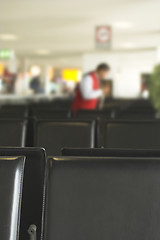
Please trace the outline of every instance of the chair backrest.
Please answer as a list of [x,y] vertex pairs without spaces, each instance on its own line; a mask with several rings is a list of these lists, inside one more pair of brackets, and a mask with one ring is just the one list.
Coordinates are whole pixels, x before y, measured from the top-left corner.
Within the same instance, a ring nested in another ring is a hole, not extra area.
[[135,149],[115,149],[97,148],[87,148],[89,149],[83,148],[85,149],[77,148],[63,148],[62,151],[62,155],[65,156],[87,156],[94,157],[92,156],[107,157],[160,157],[160,150],[151,150],[145,149],[147,150]]
[[154,107],[151,101],[150,100],[142,99],[138,99],[136,100],[130,100],[128,106],[130,109],[141,109],[141,110],[145,109],[148,110],[146,109],[150,110],[148,109],[153,110],[154,108]]
[[77,118],[88,119],[111,119],[113,114],[114,114],[114,110],[110,110],[112,109],[108,110],[101,111],[95,110],[80,110],[78,111],[76,116]]
[[4,120],[0,120],[0,146],[21,147],[25,146],[26,136],[26,129],[27,121],[25,120],[7,119],[2,119]]
[[51,121],[37,121],[35,127],[35,133],[34,146],[38,147],[43,146],[46,150],[48,156],[62,155],[61,154],[61,148],[66,147],[84,147],[82,148],[94,147],[95,143],[94,144],[95,138],[95,121],[75,120],[57,120],[53,121],[49,120]]
[[91,240],[121,239],[125,240],[146,239],[160,239],[160,233],[159,229],[160,215],[160,158],[124,158],[86,157],[62,157],[48,160],[47,197],[45,223],[45,231],[44,240],[64,240],[68,239],[72,240],[93,239]]
[[57,109],[71,109],[72,99],[73,98],[67,98],[69,97],[65,98],[55,98],[52,102],[53,106]]
[[26,117],[28,117],[28,107],[26,106],[19,106],[13,105],[15,106],[9,105],[11,106],[2,106],[2,108],[0,108],[0,119],[8,118],[9,119],[22,119]]
[[24,171],[25,157],[0,157],[0,239],[5,240],[18,240],[19,238],[20,215],[21,209],[21,201],[23,182],[23,175]]
[[120,148],[147,149],[160,149],[160,121],[109,121],[111,122],[106,121],[101,127],[98,132],[98,145],[99,147],[103,146],[105,148]]
[[70,111],[68,110],[62,110],[46,109],[38,109],[33,111],[33,116],[37,118],[38,119],[63,119],[63,118],[65,119],[70,117]]
[[119,119],[132,120],[152,120],[156,119],[156,112],[154,110],[134,109],[136,110],[129,109],[125,109],[127,110],[122,110],[115,112],[115,119]]
[[33,110],[36,109],[49,109],[58,110],[62,109],[62,110],[66,109],[67,110],[71,109],[72,99],[70,98],[55,98],[51,101],[46,101],[48,100],[37,102],[39,103],[34,103],[30,104],[30,106]]
[[42,232],[43,205],[44,201],[44,182],[46,162],[45,152],[43,149],[35,148],[0,148],[0,156],[18,156],[22,155],[26,157],[25,169],[24,176],[23,190],[22,205],[21,212],[20,235],[20,239],[27,240],[29,239],[28,230],[30,225],[33,224],[37,227],[37,240],[39,240],[41,236]]

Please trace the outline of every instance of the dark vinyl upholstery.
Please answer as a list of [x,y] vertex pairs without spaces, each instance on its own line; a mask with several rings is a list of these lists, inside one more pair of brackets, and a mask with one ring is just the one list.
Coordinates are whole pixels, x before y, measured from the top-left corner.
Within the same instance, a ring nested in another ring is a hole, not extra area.
[[68,110],[62,110],[46,109],[38,109],[33,111],[33,116],[37,118],[38,119],[63,119],[63,118],[65,119],[70,117],[70,111]]
[[95,240],[99,239],[104,240],[108,239],[133,240],[142,240],[151,239],[158,240],[160,237],[160,230],[159,226],[160,218],[160,158],[129,158],[79,157],[63,157],[61,158],[49,159],[48,166],[48,190],[45,223],[45,235],[44,240],[83,240]]
[[62,150],[62,155],[65,156],[90,156],[95,157],[93,156],[108,157],[160,157],[160,150],[151,150],[145,149],[147,150],[137,149],[115,149],[97,148],[90,148],[86,149],[74,148],[65,148],[63,149]]
[[156,119],[156,112],[154,110],[150,110],[149,108],[149,110],[139,109],[131,110],[133,109],[129,109],[125,110],[117,111],[115,115],[115,119],[120,119],[131,120],[135,119],[133,120],[152,120]]
[[84,121],[76,120],[56,120],[54,121],[38,121],[36,122],[35,131],[35,141],[34,146],[39,147],[43,146],[46,150],[48,156],[62,155],[61,154],[61,148],[66,147],[81,147],[83,148],[94,147],[95,143],[94,144],[95,136],[95,121],[88,121],[82,120]]
[[28,116],[28,110],[27,106],[14,106],[16,105],[12,106],[12,105],[10,106],[2,106],[2,108],[0,108],[0,119],[8,119],[6,118],[15,119],[22,119]]
[[30,225],[32,224],[36,225],[37,229],[37,240],[40,240],[41,232],[42,232],[42,228],[43,206],[44,196],[43,198],[44,188],[44,183],[45,171],[46,163],[45,152],[43,149],[35,148],[0,148],[0,156],[17,156],[22,155],[26,157],[25,170],[24,175],[23,194],[21,214],[20,235],[20,240],[28,240],[29,238],[28,232],[27,232]]
[[113,110],[107,110],[101,111],[103,110],[99,111],[101,110],[79,110],[76,115],[76,117],[84,119],[98,119],[96,118],[103,119],[111,119],[113,114]]
[[107,120],[99,130],[98,135],[98,145],[99,147],[103,146],[105,148],[118,148],[147,149],[160,149],[160,121],[113,121],[107,122]]
[[20,222],[21,202],[22,195],[23,179],[25,161],[25,158],[23,157],[0,157],[0,239],[5,240],[19,240],[19,230]]
[[72,99],[68,98],[55,98],[51,101],[46,101],[46,100],[36,103],[34,103],[30,104],[30,106],[33,110],[40,109],[46,109],[50,110],[48,109],[57,110],[66,110],[64,109],[68,110],[71,109]]
[[27,121],[25,120],[7,119],[2,119],[4,120],[0,120],[0,146],[21,147],[25,146],[26,138],[26,127]]

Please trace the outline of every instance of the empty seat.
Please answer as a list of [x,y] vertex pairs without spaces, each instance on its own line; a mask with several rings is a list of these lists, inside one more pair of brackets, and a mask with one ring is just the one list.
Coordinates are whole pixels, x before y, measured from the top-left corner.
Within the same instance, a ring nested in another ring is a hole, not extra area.
[[58,98],[53,100],[53,105],[54,105],[56,109],[71,109],[72,101],[72,99],[70,98]]
[[37,121],[36,124],[35,129],[35,133],[34,146],[38,147],[42,146],[46,149],[47,155],[61,155],[61,148],[66,147],[84,147],[82,148],[94,147],[95,143],[94,144],[95,136],[95,121],[88,121],[82,120],[84,121],[76,120],[57,120],[53,121]]
[[28,108],[25,106],[19,106],[13,105],[15,106],[9,105],[11,106],[2,106],[2,108],[0,108],[0,119],[5,119],[3,118],[8,119],[6,118],[11,119],[9,118],[14,119],[22,119],[28,117]]
[[6,119],[5,119],[1,119],[0,122],[0,146],[8,146],[17,147],[15,146],[21,147],[25,146],[26,136],[26,127],[27,121],[25,120]]
[[0,239],[5,240],[18,240],[19,238],[20,217],[21,209],[21,202],[22,192],[23,182],[23,178],[25,159],[24,157],[0,157]]
[[125,109],[127,110],[116,111],[115,114],[115,119],[120,119],[131,120],[135,119],[136,120],[152,120],[156,119],[156,112],[154,110],[136,109]]
[[106,148],[120,148],[127,149],[125,148],[142,149],[160,149],[160,121],[112,121],[108,122],[106,121],[103,126],[101,126],[99,131],[98,138],[98,146],[100,147],[102,146]]
[[66,109],[67,110],[71,109],[72,99],[68,98],[55,98],[57,99],[53,99],[52,101],[43,101],[36,103],[34,103],[30,105],[32,109],[50,109],[59,110],[63,109],[62,110]]
[[154,107],[151,101],[149,100],[142,99],[139,99],[135,100],[130,100],[129,105],[128,105],[130,109],[139,109],[144,110],[142,109],[149,110],[154,110]]
[[160,215],[160,158],[125,158],[85,157],[62,157],[60,158],[50,158],[48,164],[48,171],[47,186],[48,192],[47,197],[45,223],[45,232],[44,239],[47,240],[75,240],[90,239],[95,240],[99,239],[103,240],[110,239],[133,240],[160,239],[160,233],[159,229]]
[[63,148],[62,151],[62,155],[65,156],[92,156],[111,157],[160,157],[160,150],[147,150],[149,149],[144,150],[136,149],[115,149],[97,148],[87,148],[82,149],[80,148]]
[[66,110],[62,110],[46,109],[38,109],[36,110],[37,109],[33,110],[33,116],[37,118],[38,119],[65,119],[70,117],[70,111]]
[[102,111],[98,110],[79,110],[76,115],[77,118],[90,119],[98,119],[96,118],[103,119],[109,119],[113,118],[114,114],[114,111],[112,110],[106,110]]
[[[22,155],[26,157],[25,169],[24,176],[23,193],[22,202],[21,216],[20,233],[20,239],[24,240],[28,240],[29,239],[28,230],[31,224],[35,225],[37,229],[37,240],[39,240],[41,236],[42,228],[43,209],[44,195],[43,197],[44,189],[44,181],[45,169],[46,163],[45,152],[43,149],[33,148],[0,148],[0,156],[17,156]],[[5,185],[5,181],[3,181],[4,186]]]

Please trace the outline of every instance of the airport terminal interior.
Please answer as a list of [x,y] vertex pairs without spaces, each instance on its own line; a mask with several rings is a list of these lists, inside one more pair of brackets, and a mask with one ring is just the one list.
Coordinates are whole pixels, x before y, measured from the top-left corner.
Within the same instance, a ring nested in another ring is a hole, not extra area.
[[160,240],[160,235],[160,58],[160,0],[50,0],[1,0],[0,5],[0,134],[0,240]]

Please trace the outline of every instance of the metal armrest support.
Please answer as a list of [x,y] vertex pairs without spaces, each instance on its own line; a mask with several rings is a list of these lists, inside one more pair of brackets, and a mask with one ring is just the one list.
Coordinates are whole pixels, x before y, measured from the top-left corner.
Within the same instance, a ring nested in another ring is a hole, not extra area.
[[28,233],[30,236],[30,240],[36,240],[37,239],[36,232],[37,228],[36,225],[33,224],[29,226]]

